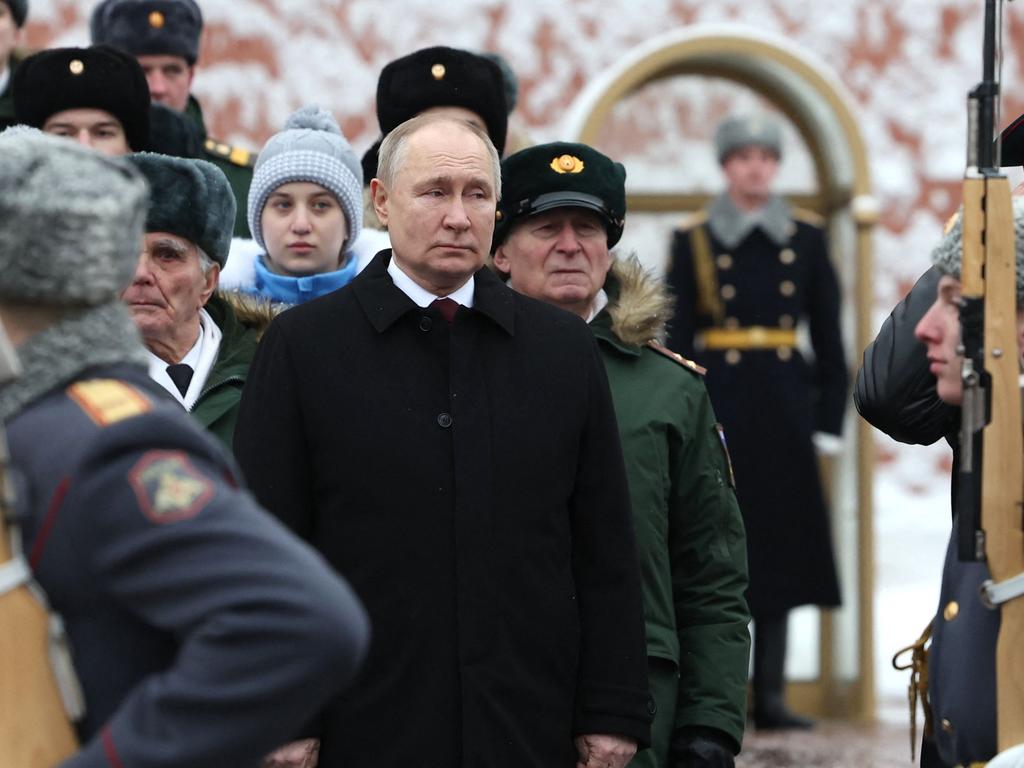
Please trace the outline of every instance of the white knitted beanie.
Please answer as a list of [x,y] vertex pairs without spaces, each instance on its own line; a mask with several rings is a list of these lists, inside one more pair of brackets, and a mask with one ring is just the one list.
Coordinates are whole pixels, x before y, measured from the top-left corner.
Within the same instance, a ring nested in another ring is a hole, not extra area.
[[265,249],[261,223],[262,212],[271,194],[283,184],[302,181],[318,184],[333,193],[340,203],[347,222],[348,234],[344,247],[348,248],[357,238],[362,226],[363,180],[360,158],[355,154],[331,113],[315,105],[307,105],[294,112],[287,120],[283,130],[270,138],[258,156],[249,193],[247,213],[249,227],[255,240]]

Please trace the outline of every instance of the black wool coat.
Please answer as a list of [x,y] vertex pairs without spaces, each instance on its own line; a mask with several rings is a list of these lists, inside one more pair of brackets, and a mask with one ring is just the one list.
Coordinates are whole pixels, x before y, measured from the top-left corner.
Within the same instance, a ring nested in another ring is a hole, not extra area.
[[[787,243],[778,246],[759,228],[755,228],[734,248],[726,248],[699,215],[674,236],[668,281],[677,296],[676,314],[669,325],[669,345],[707,368],[706,384],[719,420],[723,424],[734,466],[737,493],[747,530],[749,569],[748,601],[754,618],[767,618],[804,604],[833,607],[841,601],[833,552],[829,515],[821,485],[812,435],[816,432],[840,435],[847,401],[848,379],[839,323],[840,293],[821,228],[794,218]],[[699,334],[710,329],[761,327],[791,329],[804,322],[808,328],[815,359],[805,359],[796,348],[735,350],[698,349]],[[696,236],[706,232],[710,262],[702,267]]]
[[235,440],[236,455],[260,502],[316,547],[348,579],[365,603],[374,628],[370,655],[359,682],[323,714],[321,765],[347,768],[488,766],[574,766],[574,734],[619,733],[648,743],[649,719],[639,570],[617,428],[604,370],[591,332],[579,318],[512,292],[485,268],[475,275],[474,308],[461,308],[451,326],[432,308],[420,309],[394,285],[386,270],[391,254],[385,250],[346,288],[283,313],[271,325],[259,346],[243,396]]

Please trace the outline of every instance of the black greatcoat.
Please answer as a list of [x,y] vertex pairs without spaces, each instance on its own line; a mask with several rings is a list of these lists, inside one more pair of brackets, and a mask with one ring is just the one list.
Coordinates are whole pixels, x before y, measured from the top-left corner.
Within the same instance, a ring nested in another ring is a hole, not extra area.
[[[840,434],[847,400],[848,378],[839,325],[840,294],[822,229],[796,217],[790,225],[788,243],[776,244],[757,226],[730,250],[717,240],[702,213],[675,234],[668,281],[677,295],[676,315],[669,325],[669,345],[707,368],[706,385],[728,441],[735,472],[737,493],[747,530],[749,569],[748,601],[754,618],[773,616],[799,605],[837,606],[840,599],[828,514],[822,491],[812,433]],[[815,358],[808,362],[797,349],[699,350],[694,345],[699,332],[712,328],[793,328],[806,321]],[[706,232],[711,261],[702,276],[692,230]]]
[[261,342],[245,389],[234,443],[239,460],[259,500],[320,551],[350,582],[364,602],[374,627],[370,656],[359,682],[323,714],[321,762],[327,768],[574,766],[573,735],[611,732],[648,743],[649,720],[639,571],[617,428],[604,370],[591,332],[579,318],[510,291],[485,268],[475,275],[474,308],[461,308],[450,327],[435,308],[420,309],[395,286],[386,271],[391,252],[385,250],[346,288],[283,313],[271,325]]

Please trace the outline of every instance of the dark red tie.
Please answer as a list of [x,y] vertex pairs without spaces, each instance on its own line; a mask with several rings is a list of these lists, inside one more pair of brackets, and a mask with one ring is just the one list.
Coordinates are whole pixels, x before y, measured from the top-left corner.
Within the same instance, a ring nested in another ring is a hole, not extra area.
[[451,324],[460,305],[449,297],[435,299],[430,306],[437,308],[448,323]]

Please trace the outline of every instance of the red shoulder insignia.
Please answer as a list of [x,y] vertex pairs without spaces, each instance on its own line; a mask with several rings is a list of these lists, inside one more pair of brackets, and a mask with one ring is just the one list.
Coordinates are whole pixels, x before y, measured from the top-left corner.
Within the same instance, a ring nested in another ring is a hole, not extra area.
[[705,368],[675,352],[654,340],[646,341],[646,346],[686,368],[700,375],[704,375],[708,372]]
[[153,450],[145,453],[136,463],[129,473],[128,479],[135,493],[141,510],[150,521],[157,524],[167,524],[195,517],[206,505],[215,493],[214,482],[197,471],[184,452]]

